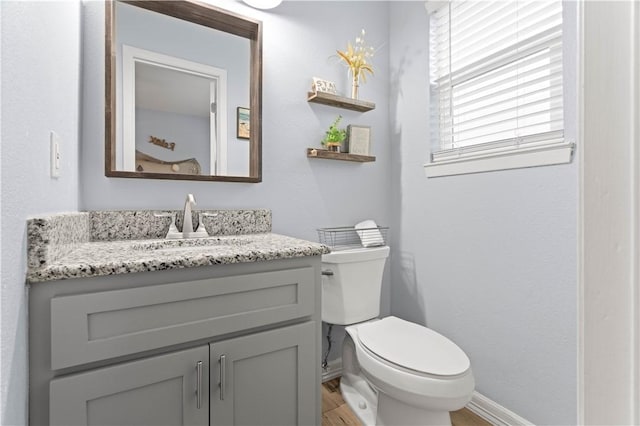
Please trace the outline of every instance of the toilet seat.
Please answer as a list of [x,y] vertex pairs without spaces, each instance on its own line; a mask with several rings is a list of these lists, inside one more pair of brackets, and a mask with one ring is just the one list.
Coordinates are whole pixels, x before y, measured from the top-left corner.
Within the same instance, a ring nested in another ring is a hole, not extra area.
[[395,366],[422,374],[439,377],[448,376],[455,376],[465,373],[470,367],[470,361],[466,354],[453,342],[435,331],[411,322],[406,321],[396,317],[390,316],[380,320],[363,324],[358,327],[358,340],[370,353]]

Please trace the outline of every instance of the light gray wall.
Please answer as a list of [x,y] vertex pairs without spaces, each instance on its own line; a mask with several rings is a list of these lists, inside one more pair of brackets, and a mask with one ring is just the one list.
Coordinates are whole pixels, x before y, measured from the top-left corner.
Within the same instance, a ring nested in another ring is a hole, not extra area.
[[[52,212],[73,211],[78,210],[78,145],[79,111],[80,25],[80,4],[76,2],[23,2],[1,1],[0,5],[1,27],[1,96],[2,126],[0,133],[2,155],[1,160],[2,224],[1,285],[1,383],[0,423],[4,425],[27,425],[27,292],[25,284],[26,256],[26,220],[29,215]],[[49,130],[55,130],[61,137],[61,176],[57,180],[49,177]]]
[[[388,4],[384,2],[335,2],[330,4],[323,2],[285,2],[271,13],[259,11],[235,2],[217,2],[226,8],[263,21],[263,183],[255,184],[105,178],[104,173],[104,67],[103,47],[104,7],[98,2],[84,2],[84,27],[90,29],[84,36],[82,152],[81,157],[81,209],[173,209],[182,207],[186,193],[193,193],[200,208],[236,208],[263,207],[273,210],[273,232],[317,241],[316,227],[351,225],[369,217],[382,225],[389,224],[390,170],[390,147],[388,135]],[[346,67],[336,58],[336,49],[345,49],[348,41],[353,41],[363,27],[368,31],[368,42],[379,48],[374,59],[375,76],[361,86],[361,98],[375,102],[376,109],[365,114],[305,102],[314,76],[334,81],[344,93],[349,91]],[[318,147],[326,129],[340,113],[344,124],[372,125],[372,154],[378,158],[376,162],[364,164],[306,158],[306,147]],[[383,312],[388,312],[388,280],[385,279]],[[339,331],[334,340],[342,342]]]
[[[427,325],[455,341],[470,357],[479,392],[536,424],[576,424],[577,294],[576,260],[577,166],[575,158],[573,164],[429,179],[425,177],[422,165],[427,162],[429,153],[428,92],[426,84],[428,72],[428,18],[422,2],[394,2],[391,7],[390,72],[390,118],[392,157],[393,244],[391,306],[392,314]],[[565,106],[567,110],[565,134],[574,141],[576,133],[575,58],[566,67]],[[566,32],[571,41],[575,28]],[[575,50],[575,39],[569,48]]]

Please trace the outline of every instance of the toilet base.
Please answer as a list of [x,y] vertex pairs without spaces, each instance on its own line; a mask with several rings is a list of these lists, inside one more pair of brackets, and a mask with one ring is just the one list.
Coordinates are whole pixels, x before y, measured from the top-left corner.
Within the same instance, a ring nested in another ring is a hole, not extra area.
[[451,426],[450,414],[446,411],[430,411],[407,404],[390,397],[382,392],[378,393],[376,424],[378,426],[395,426],[399,425],[408,426]]
[[376,392],[360,375],[344,374],[340,382],[340,389],[344,400],[363,425],[368,426],[451,426],[451,422],[449,412],[443,411],[435,412],[426,410],[403,403],[380,392]]
[[344,400],[363,425],[368,426],[372,426],[376,424],[377,405],[377,394],[365,380],[361,376],[345,373],[343,373],[340,382],[340,391]]

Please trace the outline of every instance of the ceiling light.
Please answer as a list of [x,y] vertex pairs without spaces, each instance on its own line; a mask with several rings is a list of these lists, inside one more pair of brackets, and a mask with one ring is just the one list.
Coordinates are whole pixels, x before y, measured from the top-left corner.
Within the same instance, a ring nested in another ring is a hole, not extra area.
[[259,9],[271,9],[276,7],[282,3],[282,0],[242,0],[243,2],[252,7]]

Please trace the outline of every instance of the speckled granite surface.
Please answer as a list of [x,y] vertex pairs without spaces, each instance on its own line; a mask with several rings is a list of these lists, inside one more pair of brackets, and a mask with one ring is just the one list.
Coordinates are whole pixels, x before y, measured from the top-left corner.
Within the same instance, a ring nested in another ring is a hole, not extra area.
[[77,244],[85,243],[90,241],[89,222],[89,214],[85,212],[65,213],[31,219],[27,220],[27,243],[28,249],[27,256],[28,269],[38,268],[49,263],[54,262],[74,249]]
[[[213,265],[274,260],[324,254],[330,251],[325,245],[271,233],[271,212],[267,210],[208,210],[219,215],[215,217],[205,217],[203,221],[209,233],[216,236],[201,239],[169,240],[162,239],[168,228],[171,219],[154,217],[152,211],[95,212],[68,213],[28,219],[28,262],[27,282],[35,282],[193,267]],[[180,220],[177,227],[181,228]]]
[[[149,211],[89,211],[91,241],[106,241],[155,238],[162,238],[167,234],[171,221],[170,217],[156,217],[155,214],[175,214],[177,227],[182,230],[182,211]],[[200,210],[192,212],[192,222],[195,228],[199,222],[199,213],[215,214],[215,216],[201,216],[209,235],[236,235],[271,232],[271,211],[267,209],[256,209],[254,210]]]

